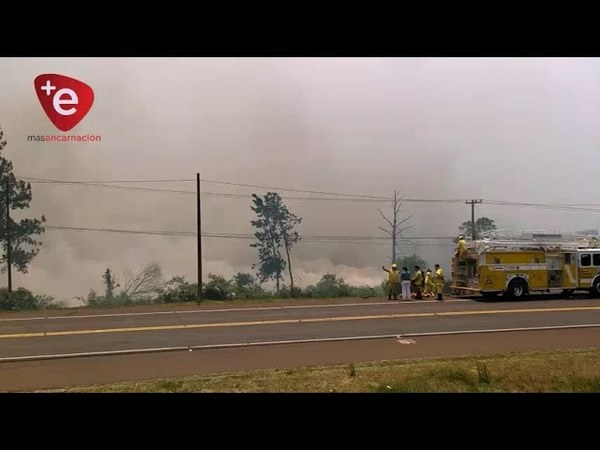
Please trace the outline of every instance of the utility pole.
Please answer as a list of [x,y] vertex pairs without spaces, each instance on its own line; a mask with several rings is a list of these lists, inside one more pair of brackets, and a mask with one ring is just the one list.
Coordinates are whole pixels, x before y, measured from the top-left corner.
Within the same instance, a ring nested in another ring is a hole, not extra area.
[[397,263],[397,242],[401,232],[411,227],[410,226],[400,229],[399,226],[406,221],[410,219],[412,215],[402,220],[398,221],[398,217],[401,207],[401,197],[398,196],[398,193],[395,189],[392,204],[392,220],[387,218],[380,209],[378,209],[379,213],[390,226],[391,230],[380,227],[377,227],[392,237],[392,263]]
[[471,219],[472,237],[473,242],[476,238],[475,217],[475,204],[482,203],[482,202],[481,198],[480,200],[474,200],[466,201],[466,204],[471,204]]
[[9,190],[10,186],[8,176],[5,183],[5,192],[6,214],[6,227],[5,232],[7,244],[7,251],[6,255],[8,278],[8,292],[11,293],[12,291],[12,280],[11,267],[12,263],[11,258],[11,247],[10,224],[10,199]]
[[201,174],[197,173],[196,182],[197,186],[197,267],[198,271],[197,276],[197,292],[198,302],[202,302],[202,253],[201,224],[201,202],[200,179],[200,175]]

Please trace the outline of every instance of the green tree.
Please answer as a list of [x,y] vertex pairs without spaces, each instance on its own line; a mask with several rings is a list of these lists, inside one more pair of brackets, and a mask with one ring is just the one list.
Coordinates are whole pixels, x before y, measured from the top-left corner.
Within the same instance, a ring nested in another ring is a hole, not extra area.
[[[493,220],[486,217],[479,217],[475,222],[475,228],[476,236],[481,236],[481,234],[490,231],[495,230],[496,226]],[[467,238],[472,238],[472,223],[469,219],[469,221],[463,222],[459,227],[459,232]],[[458,241],[457,237],[453,240],[456,242]]]
[[423,259],[419,256],[415,254],[407,256],[401,258],[399,264],[399,268],[407,267],[410,272],[412,272],[415,266],[419,266],[423,271],[428,267],[428,263]]
[[[46,220],[44,216],[39,219],[21,219],[17,222],[11,217],[7,227],[6,208],[6,191],[8,183],[8,202],[11,210],[21,210],[29,208],[32,198],[31,185],[21,180],[17,180],[13,173],[13,163],[0,155],[0,238],[2,242],[3,253],[0,262],[4,273],[7,269],[7,252],[8,248],[7,231],[10,239],[11,263],[20,273],[27,273],[29,264],[38,253],[41,242],[37,241],[36,237],[45,231],[42,225]],[[0,153],[7,144],[2,130],[0,128]]]
[[349,296],[350,291],[350,287],[346,283],[344,279],[334,274],[324,274],[320,280],[315,287],[315,292],[317,296],[322,297],[345,297]]
[[290,277],[290,292],[292,297],[294,297],[295,293],[294,283],[290,253],[292,247],[301,239],[297,231],[295,231],[295,226],[301,223],[302,219],[289,211],[286,205],[280,203],[278,218],[278,222],[286,253],[287,261],[287,265]]
[[238,273],[232,278],[237,288],[242,289],[249,289],[254,287],[255,283],[255,279],[253,275],[249,273]]
[[45,309],[59,305],[55,303],[53,297],[44,295],[35,295],[26,289],[21,287],[20,287],[15,291],[9,293],[7,288],[3,287],[0,290],[0,310],[24,310]]
[[91,289],[88,294],[85,300],[85,303],[89,306],[94,307],[98,305],[98,298],[97,294],[95,290]]
[[116,281],[110,269],[108,267],[103,275],[103,279],[105,284],[105,298],[110,301],[110,300],[114,299],[114,289],[120,286]]
[[257,214],[257,219],[251,221],[251,223],[257,230],[254,234],[257,241],[249,245],[258,249],[259,253],[259,259],[258,276],[261,283],[271,279],[275,280],[277,293],[279,293],[280,287],[281,276],[286,264],[280,253],[281,243],[281,236],[276,222],[277,210],[277,199],[278,195],[273,193],[268,193],[263,200],[255,194],[252,194],[254,206],[250,207]]
[[[294,291],[290,252],[293,246],[301,238],[294,228],[302,219],[291,213],[277,193],[269,192],[262,198],[252,193],[253,203],[252,209],[258,218],[250,222],[256,229],[254,235],[257,241],[249,245],[259,249],[259,267],[258,276],[261,283],[271,279],[275,280],[277,293],[280,291],[280,284],[283,279],[282,274],[287,265],[289,271],[292,294]],[[281,252],[282,246],[286,253],[287,261],[282,257]]]
[[234,289],[236,294],[240,296],[240,298],[260,298],[265,297],[266,294],[253,275],[249,273],[237,273],[233,278]]

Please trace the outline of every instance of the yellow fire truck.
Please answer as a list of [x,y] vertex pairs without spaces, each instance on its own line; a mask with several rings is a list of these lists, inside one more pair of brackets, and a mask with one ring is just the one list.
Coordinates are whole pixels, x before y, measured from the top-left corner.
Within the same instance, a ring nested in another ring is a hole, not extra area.
[[531,292],[550,293],[561,293],[567,296],[578,290],[589,291],[594,297],[600,297],[600,241],[590,236],[567,236],[552,234],[531,234],[518,237],[492,236],[473,241],[467,241],[467,255],[461,258],[455,255],[452,259],[451,289],[454,295],[461,295],[478,293],[491,299],[501,294],[509,298],[521,298]]

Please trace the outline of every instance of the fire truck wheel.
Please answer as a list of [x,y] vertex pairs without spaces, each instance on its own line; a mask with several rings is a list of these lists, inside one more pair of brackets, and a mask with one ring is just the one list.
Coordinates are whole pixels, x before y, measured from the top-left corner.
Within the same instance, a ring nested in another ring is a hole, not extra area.
[[600,297],[600,277],[597,277],[594,281],[593,285],[591,289],[591,294],[595,297]]
[[523,279],[517,278],[510,282],[506,291],[507,298],[519,299],[525,296],[527,290],[526,283]]

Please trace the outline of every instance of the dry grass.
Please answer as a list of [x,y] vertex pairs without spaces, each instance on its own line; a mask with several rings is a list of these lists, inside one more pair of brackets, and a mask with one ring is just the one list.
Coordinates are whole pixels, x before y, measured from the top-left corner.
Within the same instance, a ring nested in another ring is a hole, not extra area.
[[574,392],[600,392],[600,350],[586,350],[506,354],[487,357],[398,361],[328,367],[254,371],[239,373],[122,383],[106,385],[71,388],[65,392],[219,392],[239,393],[260,392]]

